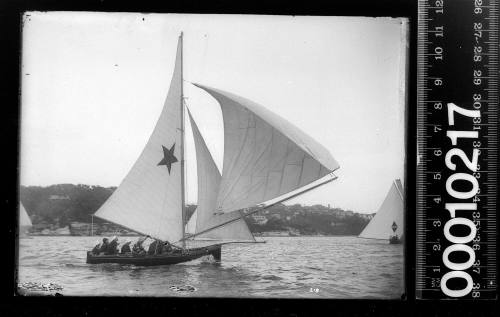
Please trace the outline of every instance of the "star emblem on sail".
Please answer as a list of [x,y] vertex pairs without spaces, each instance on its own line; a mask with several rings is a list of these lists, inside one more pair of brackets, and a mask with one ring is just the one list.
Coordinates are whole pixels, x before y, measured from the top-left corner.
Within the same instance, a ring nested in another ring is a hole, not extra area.
[[[224,132],[224,153],[222,174],[217,168],[193,117],[189,114],[195,142],[198,180],[198,206],[188,228],[195,227],[193,237],[200,239],[236,240],[255,241],[240,211],[246,208],[260,206],[271,201],[283,201],[336,179],[332,172],[340,167],[326,148],[289,122],[254,102],[227,92],[198,84],[194,84],[216,99],[222,109]],[[182,146],[183,142],[182,131],[183,123],[181,45],[179,41],[176,63],[169,91],[161,115],[145,148],[128,174],[113,194],[97,212],[96,216],[121,225],[143,234],[173,242],[185,239],[183,215],[184,203],[182,172],[181,164],[171,165],[178,161],[174,154],[175,144],[181,145],[179,161],[183,161]],[[158,170],[156,165],[166,165],[167,169]],[[174,144],[169,150],[165,144]],[[158,164],[158,156],[163,158]]]
[[383,202],[375,215],[359,235],[359,237],[363,238],[387,240],[391,235],[396,234],[400,237],[403,237],[404,211],[403,187],[400,180],[396,179],[392,183],[386,196]]
[[[150,137],[143,150],[130,170],[116,190],[94,215],[98,217],[125,227],[142,234],[173,242],[177,241],[183,237],[182,216],[182,211],[184,207],[181,168],[182,155],[181,151],[182,137],[181,131],[182,123],[182,86],[181,59],[181,46],[179,42],[177,49],[177,56],[169,90],[166,97],[162,111]],[[175,150],[179,152],[174,155]]]
[[165,165],[167,168],[170,175],[171,168],[171,165],[176,162],[178,162],[177,158],[174,156],[175,146],[175,142],[170,149],[168,149],[164,146],[162,144],[163,153],[163,157],[161,161],[157,164],[158,166]]

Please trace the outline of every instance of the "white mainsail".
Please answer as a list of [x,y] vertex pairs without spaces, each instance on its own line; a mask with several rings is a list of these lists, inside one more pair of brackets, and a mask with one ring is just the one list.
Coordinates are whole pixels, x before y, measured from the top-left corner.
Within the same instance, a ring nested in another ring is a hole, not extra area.
[[[222,177],[190,113],[190,118],[196,147],[198,178],[198,207],[188,224],[184,227],[183,129],[182,72],[182,34],[178,43],[175,67],[169,91],[160,117],[143,151],[125,178],[113,194],[94,215],[143,234],[172,242],[185,241],[184,230],[195,235],[197,239],[255,241],[243,217],[242,209],[255,206],[292,192],[306,186],[338,169],[339,165],[325,148],[289,122],[259,105],[248,100],[229,93],[195,84],[210,94],[220,103],[224,121],[224,160]],[[321,186],[324,182],[309,189]]]
[[[389,239],[389,237],[395,234],[402,238],[404,231],[404,209],[403,190],[400,179],[396,179],[392,184],[388,193],[373,219],[368,224],[358,237],[364,238],[379,239]],[[393,223],[395,223],[397,228],[395,232],[393,232],[392,227]]]
[[[217,227],[217,228],[197,236],[198,239],[233,240],[256,241],[239,211],[228,213],[216,213],[217,193],[218,195],[221,178],[221,175],[205,142],[190,112],[188,111],[194,139],[196,152],[198,183],[198,204],[196,212],[196,227],[194,233],[198,233],[211,228]],[[232,221],[234,221],[226,225],[218,227],[216,226]]]
[[28,229],[32,226],[32,223],[29,216],[26,211],[22,203],[19,203],[19,226],[22,231],[26,231]]
[[223,213],[230,213],[268,201],[307,185],[329,174],[339,168],[339,165],[326,148],[321,145],[289,122],[261,106],[249,100],[224,91],[196,84],[199,88],[203,89],[218,101],[222,109],[224,125],[224,156],[222,177],[217,197],[216,210]]
[[101,218],[162,240],[177,241],[183,237],[183,201],[182,174],[180,161],[182,160],[182,115],[181,111],[182,101],[182,45],[180,37],[178,45],[175,66],[169,91],[160,117],[143,151],[125,178],[113,194],[101,207],[95,215]]

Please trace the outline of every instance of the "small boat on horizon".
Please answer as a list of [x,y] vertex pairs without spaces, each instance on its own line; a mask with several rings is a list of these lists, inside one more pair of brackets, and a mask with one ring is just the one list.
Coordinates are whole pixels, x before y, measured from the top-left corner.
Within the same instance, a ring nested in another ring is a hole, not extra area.
[[22,203],[23,202],[19,202],[19,230],[18,232],[19,238],[29,238],[29,234],[28,236],[29,231],[32,227],[32,223],[30,218],[27,212]]
[[382,204],[375,215],[359,235],[360,238],[386,240],[388,239],[390,244],[401,244],[404,240],[404,203],[403,188],[400,179],[396,179],[392,183],[390,188]]
[[[295,197],[337,179],[333,173],[340,166],[327,149],[289,122],[254,102],[227,92],[198,84],[193,84],[206,92],[219,103],[223,114],[224,142],[223,169],[220,173],[191,113],[187,107],[183,93],[182,52],[182,32],[178,41],[175,66],[170,86],[163,109],[152,133],[140,156],[119,186],[94,215],[100,218],[146,236],[170,243],[175,246],[172,252],[154,255],[119,254],[109,255],[97,255],[87,251],[87,263],[114,263],[144,265],[160,265],[182,263],[210,254],[217,260],[221,260],[221,246],[228,243],[258,243],[246,224],[244,217]],[[185,125],[185,108],[187,109],[195,143],[198,185],[198,199],[197,208],[190,221],[186,220],[184,149]],[[188,247],[186,243],[204,243],[209,245],[198,247]],[[249,207],[259,207],[245,214]]]

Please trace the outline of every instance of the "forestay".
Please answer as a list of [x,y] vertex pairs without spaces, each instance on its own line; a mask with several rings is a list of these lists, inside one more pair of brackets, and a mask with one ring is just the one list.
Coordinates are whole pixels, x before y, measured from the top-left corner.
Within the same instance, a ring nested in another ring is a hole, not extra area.
[[160,117],[144,149],[130,171],[113,194],[102,206],[95,215],[101,218],[162,240],[177,241],[182,238],[182,205],[181,166],[180,161],[182,157],[180,152],[182,139],[181,131],[181,93],[182,85],[181,62],[181,44],[179,40],[177,52],[175,67],[169,91]]
[[397,230],[394,232],[401,238],[404,233],[404,214],[403,191],[401,182],[398,178],[392,184],[388,193],[373,219],[369,223],[358,237],[364,238],[381,239],[387,239],[394,234],[392,227],[393,221],[397,226]]
[[237,211],[229,213],[216,213],[217,196],[221,180],[221,175],[205,142],[190,112],[188,112],[195,142],[198,180],[198,204],[195,216],[196,216],[196,229],[194,234],[214,227],[218,228],[197,236],[196,239],[234,240],[255,241],[255,240],[243,218],[222,226],[216,227],[219,225],[241,217],[243,216]]
[[206,91],[218,101],[222,109],[224,124],[224,159],[221,183],[217,198],[216,208],[218,212],[229,213],[256,205],[275,198],[307,185],[338,169],[339,165],[327,149],[289,122],[254,102],[227,92],[195,84]]

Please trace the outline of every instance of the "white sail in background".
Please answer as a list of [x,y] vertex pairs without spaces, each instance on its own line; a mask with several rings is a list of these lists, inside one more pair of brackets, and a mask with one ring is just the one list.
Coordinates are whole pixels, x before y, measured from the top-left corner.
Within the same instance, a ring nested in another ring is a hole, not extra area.
[[19,206],[19,227],[24,231],[28,229],[32,226],[32,223],[22,203],[20,203]]
[[189,234],[193,234],[196,232],[196,228],[197,214],[198,214],[196,209],[191,216],[186,226],[185,232]]
[[402,238],[404,231],[404,209],[403,190],[400,179],[396,179],[392,184],[388,193],[373,219],[368,224],[358,237],[364,238],[381,239],[387,239],[394,234],[391,226],[395,223],[397,227],[395,234],[397,234],[399,238]]
[[259,204],[285,194],[309,184],[317,180],[339,168],[339,164],[324,147],[289,122],[259,105],[251,101],[223,91],[195,84],[206,91],[218,101],[222,109],[224,125],[224,157],[222,177],[216,205],[218,212],[229,213]]
[[197,239],[237,240],[254,241],[255,240],[243,218],[219,227],[216,226],[243,217],[238,211],[230,213],[216,213],[217,193],[218,195],[221,178],[221,175],[205,142],[190,112],[188,111],[194,139],[195,143],[198,180],[198,204],[196,212],[196,228],[195,233],[201,232],[208,229],[216,227],[216,229],[204,233],[197,236]]
[[181,57],[182,51],[181,40],[179,40],[174,72],[167,97],[160,117],[144,149],[130,171],[113,194],[102,206],[95,215],[101,218],[131,229],[140,233],[164,240],[177,241],[183,237],[182,208],[183,208],[181,178],[181,144],[182,140],[181,129],[182,62]]

